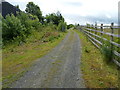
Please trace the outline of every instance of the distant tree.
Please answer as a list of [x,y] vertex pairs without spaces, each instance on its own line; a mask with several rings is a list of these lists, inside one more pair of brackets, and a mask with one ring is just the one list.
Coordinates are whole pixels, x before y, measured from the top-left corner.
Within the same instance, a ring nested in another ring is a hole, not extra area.
[[86,26],[89,27],[90,27],[90,24],[86,23]]
[[51,23],[58,25],[62,19],[63,22],[64,20],[64,19],[60,12],[59,11],[56,13],[52,13],[48,15],[47,14],[45,18],[47,23],[53,22]]
[[28,13],[33,14],[31,15],[36,15],[41,23],[43,20],[42,13],[38,5],[36,5],[32,2],[29,2],[26,6],[25,12],[26,11]]
[[68,26],[67,24],[67,29],[69,29],[75,26],[73,24],[69,24]]

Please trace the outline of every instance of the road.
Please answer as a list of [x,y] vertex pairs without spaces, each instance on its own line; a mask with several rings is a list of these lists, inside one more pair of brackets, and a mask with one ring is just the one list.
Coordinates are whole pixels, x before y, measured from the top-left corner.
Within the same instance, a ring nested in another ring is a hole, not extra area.
[[77,33],[73,31],[69,31],[65,38],[61,41],[62,42],[48,53],[48,54],[41,58],[36,60],[33,65],[30,69],[30,70],[25,73],[20,79],[12,84],[11,88],[84,88],[84,81],[83,81],[81,72],[80,67],[81,48],[80,41],[79,37]]

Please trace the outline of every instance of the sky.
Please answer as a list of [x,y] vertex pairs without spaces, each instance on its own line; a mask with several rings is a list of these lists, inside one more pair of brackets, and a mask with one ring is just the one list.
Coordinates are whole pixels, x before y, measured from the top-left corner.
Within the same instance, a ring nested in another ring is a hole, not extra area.
[[69,24],[78,24],[78,23],[82,25],[85,25],[86,23],[95,24],[96,21],[99,24],[103,23],[104,24],[109,24],[113,22],[117,24],[118,20],[118,4],[119,0],[5,0],[14,5],[19,5],[20,9],[25,12],[26,4],[31,1],[35,3],[35,4],[39,6],[44,16],[47,14],[53,13],[57,13],[55,12],[60,11],[63,16],[64,17],[66,22]]

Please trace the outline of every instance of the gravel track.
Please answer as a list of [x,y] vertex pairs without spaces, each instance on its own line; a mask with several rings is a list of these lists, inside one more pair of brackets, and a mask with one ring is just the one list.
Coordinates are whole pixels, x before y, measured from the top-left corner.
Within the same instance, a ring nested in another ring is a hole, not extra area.
[[33,65],[34,66],[31,66],[30,70],[25,73],[20,79],[12,84],[11,88],[84,88],[84,81],[83,81],[81,72],[80,67],[80,62],[81,50],[80,41],[79,37],[77,33],[73,31],[69,31],[65,38],[61,41],[62,42],[48,53],[48,54],[41,58],[36,60]]

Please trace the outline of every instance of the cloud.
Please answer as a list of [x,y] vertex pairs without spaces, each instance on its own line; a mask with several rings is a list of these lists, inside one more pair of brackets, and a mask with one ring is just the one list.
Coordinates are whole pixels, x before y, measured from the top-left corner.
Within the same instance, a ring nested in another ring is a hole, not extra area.
[[[95,24],[96,21],[98,24],[109,24],[113,22],[116,23],[118,22],[117,18],[113,17],[114,18],[110,17],[112,18],[107,18],[106,15],[96,16],[81,16],[72,14],[68,16],[70,17],[68,17],[67,13],[64,17],[68,20],[68,19],[72,21],[72,23],[77,23],[86,25],[84,24],[88,23]],[[69,21],[68,23],[70,24]]]
[[9,2],[15,5],[17,5],[17,3],[20,7],[20,9],[25,10],[26,6],[26,4],[31,1],[32,1],[36,4],[39,5],[40,8],[43,14],[44,15],[55,12],[60,11],[65,18],[65,20],[69,23],[80,23],[82,24],[88,22],[92,23],[96,21],[108,23],[111,23],[112,21],[117,22],[118,14],[118,1],[120,0],[49,0],[51,1],[45,0],[6,0]]
[[106,15],[107,18],[111,18],[111,16],[107,14]]
[[82,4],[81,2],[65,2],[62,4],[69,6],[75,7],[79,7],[83,5]]

